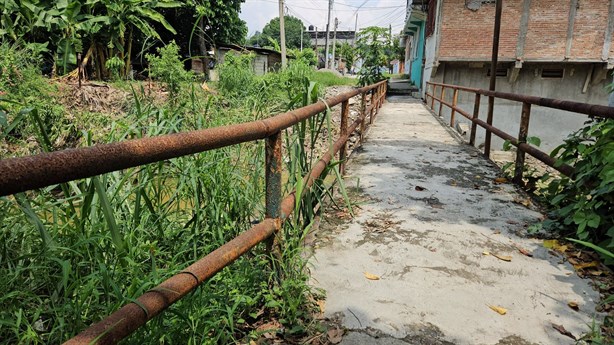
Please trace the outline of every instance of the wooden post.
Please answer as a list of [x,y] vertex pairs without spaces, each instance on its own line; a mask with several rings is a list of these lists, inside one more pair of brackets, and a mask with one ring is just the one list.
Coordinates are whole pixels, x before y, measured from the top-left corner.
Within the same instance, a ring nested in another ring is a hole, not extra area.
[[[523,102],[520,125],[519,133],[518,138],[519,143],[526,143],[527,138],[530,119],[531,107],[530,103]],[[517,147],[517,152],[515,166],[515,171],[514,175],[513,182],[519,185],[523,185],[523,175],[525,159],[525,152],[519,147]]]

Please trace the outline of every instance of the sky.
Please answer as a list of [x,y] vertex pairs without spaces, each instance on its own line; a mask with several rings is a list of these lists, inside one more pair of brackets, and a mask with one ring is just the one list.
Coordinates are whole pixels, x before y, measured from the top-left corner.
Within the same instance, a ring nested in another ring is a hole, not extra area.
[[[333,10],[331,14],[331,30],[332,30],[335,16],[339,21],[339,30],[354,30],[356,19],[356,13],[358,16],[358,28],[374,26],[388,27],[391,23],[393,34],[397,33],[402,29],[405,17],[406,5],[406,0],[334,0]],[[306,28],[313,24],[320,31],[325,31],[326,27],[328,8],[328,0],[285,0],[285,5],[287,9],[287,14],[298,18],[302,20]],[[248,36],[252,35],[257,31],[261,31],[268,22],[279,15],[279,0],[246,0],[241,9],[240,18],[246,21],[248,26]]]

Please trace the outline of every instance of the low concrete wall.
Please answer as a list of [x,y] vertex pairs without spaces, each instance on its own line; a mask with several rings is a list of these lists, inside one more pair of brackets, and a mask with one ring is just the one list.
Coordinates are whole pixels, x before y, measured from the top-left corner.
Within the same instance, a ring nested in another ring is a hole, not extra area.
[[[599,64],[595,64],[593,69],[592,64],[575,64],[557,65],[564,68],[564,78],[542,78],[541,73],[542,68],[558,67],[552,64],[533,64],[525,63],[514,83],[510,82],[509,77],[497,77],[497,91],[551,98],[569,100],[586,103],[608,105],[609,94],[605,91],[606,85],[610,83],[610,77],[600,81],[595,80],[598,70],[603,67]],[[538,136],[542,142],[541,149],[548,152],[562,143],[568,135],[581,127],[588,118],[584,115],[553,109],[536,106],[532,106],[529,136]],[[478,88],[488,89],[489,83],[488,68],[486,63],[442,63],[432,81]],[[497,127],[514,136],[518,135],[522,103],[496,99],[493,124]],[[460,91],[458,101],[459,107],[468,113],[473,114],[475,95],[470,93]],[[488,97],[482,96],[480,107],[480,118],[486,120],[488,105]],[[500,150],[504,141],[493,135],[492,149]],[[478,134],[476,140],[477,145],[483,144],[485,131],[478,126]],[[444,120],[449,123],[451,111],[444,106],[442,113]],[[471,123],[461,115],[457,114],[454,121],[469,124]],[[453,98],[453,90],[448,90],[445,96],[446,100],[451,103]],[[588,77],[587,93],[582,92]],[[439,109],[437,101],[435,107],[436,114]],[[440,87],[435,96],[440,97]],[[508,71],[508,76],[511,75],[511,67]],[[593,78],[589,78],[592,73]]]

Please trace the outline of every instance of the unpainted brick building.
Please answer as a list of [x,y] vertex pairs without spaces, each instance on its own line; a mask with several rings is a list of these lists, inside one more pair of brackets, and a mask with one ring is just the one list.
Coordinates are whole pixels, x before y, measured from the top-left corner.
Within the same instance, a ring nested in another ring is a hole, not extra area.
[[[609,96],[606,86],[612,82],[612,69],[614,65],[614,46],[612,42],[614,27],[614,0],[503,0],[503,5],[497,75],[497,90],[499,91],[607,105]],[[489,85],[489,68],[492,51],[495,11],[495,0],[428,0],[425,52],[423,94],[427,80],[487,89]],[[580,127],[587,118],[555,110],[534,107],[529,135],[541,137],[544,148],[550,149],[560,144],[567,134]],[[511,133],[517,133],[521,107],[517,103],[497,100],[495,107],[495,125]],[[465,110],[471,112],[473,108],[473,95],[460,93],[459,105]],[[486,110],[486,99],[481,108]]]

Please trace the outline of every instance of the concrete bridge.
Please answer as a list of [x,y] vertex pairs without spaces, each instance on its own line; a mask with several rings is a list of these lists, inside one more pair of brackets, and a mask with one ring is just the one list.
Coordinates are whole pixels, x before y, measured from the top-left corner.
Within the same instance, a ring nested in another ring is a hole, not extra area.
[[[420,102],[409,97],[390,97],[383,107],[363,146],[352,155],[347,168],[345,183],[357,204],[355,219],[334,213],[325,216],[319,230],[311,263],[313,284],[326,290],[325,316],[337,320],[349,331],[341,344],[500,344],[571,344],[576,342],[553,327],[562,326],[576,337],[587,331],[595,316],[595,304],[600,297],[587,280],[580,279],[570,264],[560,255],[543,247],[543,241],[526,237],[527,227],[542,220],[543,215],[515,185],[497,181],[501,171],[472,146],[467,145]],[[579,311],[572,310],[567,304],[572,301],[578,303]]]

